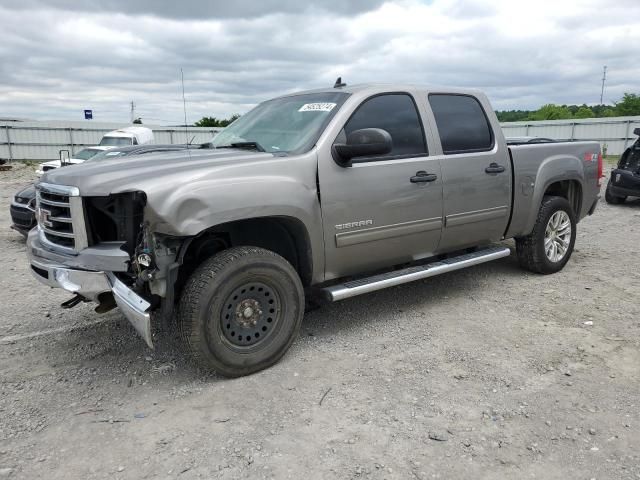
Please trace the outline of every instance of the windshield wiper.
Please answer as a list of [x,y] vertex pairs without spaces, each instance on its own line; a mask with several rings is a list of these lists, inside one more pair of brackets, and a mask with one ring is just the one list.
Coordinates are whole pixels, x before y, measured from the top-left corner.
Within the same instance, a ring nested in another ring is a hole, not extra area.
[[234,148],[241,149],[256,150],[260,152],[264,152],[266,151],[258,142],[252,141],[247,141],[243,142],[239,142],[231,143],[227,145],[218,146],[215,148]]

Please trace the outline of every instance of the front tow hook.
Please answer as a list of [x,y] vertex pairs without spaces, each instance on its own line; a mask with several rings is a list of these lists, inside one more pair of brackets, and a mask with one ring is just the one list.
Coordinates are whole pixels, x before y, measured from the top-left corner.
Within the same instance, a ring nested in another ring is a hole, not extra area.
[[75,296],[61,304],[61,307],[65,309],[69,309],[74,307],[80,303],[81,302],[85,300],[85,298],[79,294],[76,294]]

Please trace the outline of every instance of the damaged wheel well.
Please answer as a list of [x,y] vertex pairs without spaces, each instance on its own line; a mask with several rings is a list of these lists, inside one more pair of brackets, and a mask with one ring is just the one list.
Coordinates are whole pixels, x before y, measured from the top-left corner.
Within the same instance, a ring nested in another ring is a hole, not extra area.
[[240,246],[252,246],[264,248],[274,252],[286,259],[296,270],[304,286],[310,285],[313,270],[310,240],[305,226],[299,220],[289,217],[260,217],[230,222],[212,227],[202,232],[192,239],[184,255],[184,260],[180,269],[176,285],[176,298],[178,298],[182,286],[186,280],[199,265],[208,258],[217,253],[228,248]]

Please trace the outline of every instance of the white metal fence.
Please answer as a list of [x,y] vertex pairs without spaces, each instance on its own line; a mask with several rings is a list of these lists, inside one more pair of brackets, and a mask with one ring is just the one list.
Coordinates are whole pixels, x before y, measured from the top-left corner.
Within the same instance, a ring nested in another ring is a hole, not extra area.
[[531,136],[553,138],[553,139],[578,141],[583,140],[599,141],[608,155],[619,155],[638,138],[633,133],[634,128],[640,127],[640,116],[633,116],[629,117],[618,117],[583,119],[511,122],[501,124],[505,137]]
[[[69,150],[72,154],[86,147],[97,145],[105,133],[128,126],[114,123],[70,122],[26,122],[6,121],[0,123],[0,159],[17,160],[50,160],[59,158],[59,150]],[[211,139],[222,128],[201,128],[189,127],[185,133],[185,127],[170,127],[142,125],[153,130],[154,134],[154,143],[160,144],[203,143]]]
[[[69,150],[72,154],[83,148],[97,144],[105,133],[127,125],[112,123],[70,122],[22,122],[8,121],[0,123],[0,159],[17,160],[49,160],[59,158],[59,150]],[[564,140],[588,140],[599,141],[609,155],[620,155],[636,138],[633,133],[634,128],[640,127],[640,116],[633,117],[618,117],[590,119],[514,122],[500,124],[506,137],[530,136],[545,137]],[[212,138],[222,128],[200,128],[190,127],[186,133],[184,127],[168,127],[143,125],[153,130],[155,142],[159,144],[194,143],[202,143]]]

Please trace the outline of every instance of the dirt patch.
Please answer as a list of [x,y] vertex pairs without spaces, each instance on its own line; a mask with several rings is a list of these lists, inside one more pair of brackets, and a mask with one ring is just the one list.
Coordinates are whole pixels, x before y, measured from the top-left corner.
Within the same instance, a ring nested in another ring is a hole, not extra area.
[[300,337],[279,365],[253,376],[229,381],[196,369],[176,350],[172,338],[161,339],[157,349],[151,352],[117,311],[100,317],[86,304],[64,312],[59,306],[69,295],[40,285],[29,274],[23,238],[9,229],[8,205],[14,192],[33,177],[33,167],[0,173],[0,338],[0,463],[0,477],[66,479],[131,478],[337,478],[453,478],[640,479],[640,295],[640,200],[614,207],[601,203],[595,214],[579,224],[576,251],[565,270],[553,276],[538,276],[519,270],[514,257],[326,306],[306,315]]

